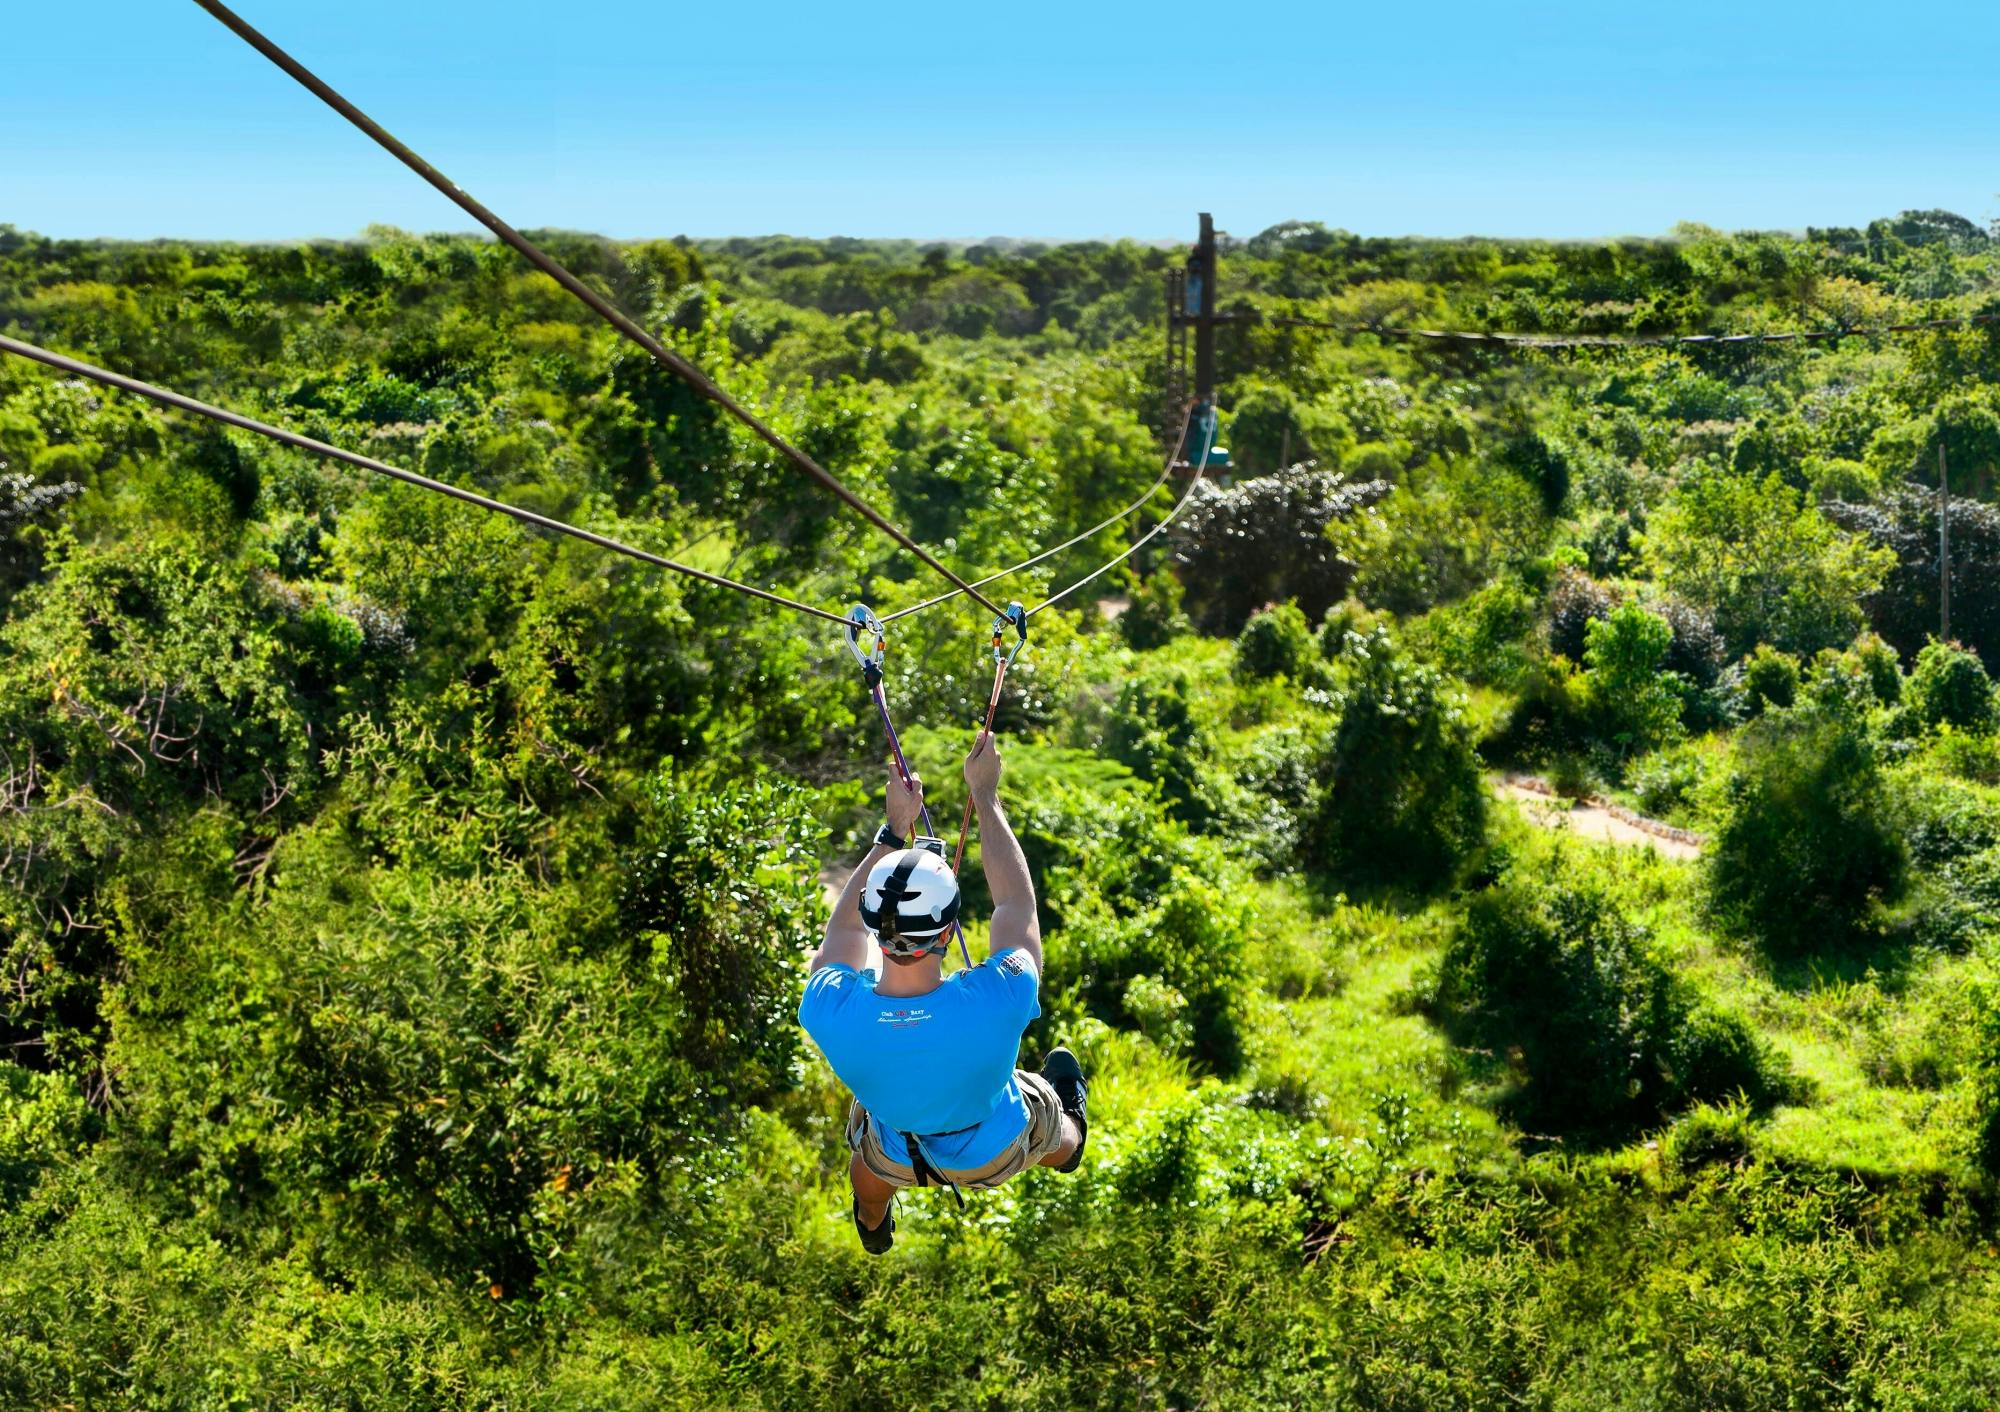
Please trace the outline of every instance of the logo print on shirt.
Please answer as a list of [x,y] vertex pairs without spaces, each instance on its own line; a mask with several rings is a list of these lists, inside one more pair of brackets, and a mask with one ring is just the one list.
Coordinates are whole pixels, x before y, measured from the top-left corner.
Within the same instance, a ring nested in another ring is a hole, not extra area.
[[919,1007],[910,1009],[883,1009],[878,1014],[878,1023],[897,1028],[911,1028],[933,1018],[927,1009]]

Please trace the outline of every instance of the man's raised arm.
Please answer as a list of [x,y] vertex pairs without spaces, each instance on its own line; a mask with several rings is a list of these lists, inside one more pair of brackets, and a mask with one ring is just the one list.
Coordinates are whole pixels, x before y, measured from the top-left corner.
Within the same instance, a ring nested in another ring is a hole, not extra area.
[[[869,932],[860,915],[860,899],[872,867],[894,850],[877,841],[850,876],[833,907],[822,943],[811,959],[809,973],[831,964],[843,964],[860,971],[867,959]],[[909,837],[922,808],[922,781],[913,780],[914,788],[905,788],[897,774],[891,769],[886,792],[886,810],[890,827],[900,839]]]
[[1025,856],[1001,809],[997,791],[1002,767],[996,740],[983,734],[965,764],[965,777],[979,820],[982,862],[995,907],[989,929],[989,956],[1017,948],[1029,952],[1039,976],[1043,962],[1041,936],[1033,885]]

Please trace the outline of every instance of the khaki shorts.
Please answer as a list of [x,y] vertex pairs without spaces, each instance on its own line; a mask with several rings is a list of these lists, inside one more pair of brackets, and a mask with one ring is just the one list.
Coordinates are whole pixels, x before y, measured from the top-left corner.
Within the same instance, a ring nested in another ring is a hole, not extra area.
[[[1016,1080],[1029,1116],[1022,1133],[992,1160],[975,1169],[938,1169],[958,1187],[969,1190],[991,1190],[1062,1148],[1066,1136],[1060,1099],[1050,1084],[1038,1074],[1016,1070]],[[912,1167],[889,1158],[883,1149],[877,1126],[857,1099],[850,1104],[847,1126],[847,1142],[873,1175],[898,1189],[916,1186],[916,1173]]]

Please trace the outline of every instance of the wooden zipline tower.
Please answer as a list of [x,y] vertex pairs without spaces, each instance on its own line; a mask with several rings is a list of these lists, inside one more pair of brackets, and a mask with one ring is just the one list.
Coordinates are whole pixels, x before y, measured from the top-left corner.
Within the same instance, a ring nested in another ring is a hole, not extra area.
[[[1215,349],[1217,265],[1214,223],[1210,212],[1199,215],[1199,239],[1182,266],[1166,273],[1167,317],[1162,440],[1169,442],[1181,434],[1189,396],[1197,403],[1194,417],[1185,419],[1187,438],[1197,456],[1214,415]],[[1178,459],[1186,463],[1190,458],[1189,445],[1183,443]],[[1189,346],[1192,331],[1192,383],[1190,387]]]

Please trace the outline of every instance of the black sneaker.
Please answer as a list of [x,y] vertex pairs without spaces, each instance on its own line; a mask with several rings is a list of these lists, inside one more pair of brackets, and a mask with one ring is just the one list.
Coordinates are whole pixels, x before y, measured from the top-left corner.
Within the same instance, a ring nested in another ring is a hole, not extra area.
[[1066,1047],[1058,1046],[1045,1057],[1040,1072],[1058,1094],[1063,1111],[1075,1121],[1079,1132],[1079,1142],[1070,1159],[1054,1170],[1073,1173],[1081,1163],[1088,1130],[1086,1111],[1087,1086],[1078,1060]]
[[888,1251],[893,1245],[895,1224],[893,1205],[887,1210],[880,1225],[870,1229],[862,1223],[856,1197],[852,1207],[852,1217],[863,1248],[870,1255],[879,1255]]

